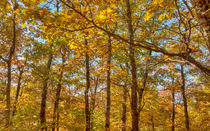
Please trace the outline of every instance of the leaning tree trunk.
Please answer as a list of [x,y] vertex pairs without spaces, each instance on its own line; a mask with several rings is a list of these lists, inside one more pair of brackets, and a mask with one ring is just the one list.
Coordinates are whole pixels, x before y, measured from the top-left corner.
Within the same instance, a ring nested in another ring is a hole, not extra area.
[[86,82],[85,97],[85,108],[86,122],[86,131],[90,131],[90,116],[89,101],[89,97],[88,95],[90,87],[90,75],[89,60],[88,47],[88,43],[86,39],[85,38],[86,51],[85,55],[86,59],[85,61],[86,63]]
[[65,52],[64,55],[62,57],[62,66],[60,67],[60,71],[59,80],[56,91],[56,95],[54,104],[53,119],[53,124],[52,124],[53,126],[52,131],[55,131],[55,127],[57,127],[57,131],[59,131],[59,106],[60,94],[62,86],[63,73],[63,69],[65,61],[66,61],[65,58]]
[[[53,55],[50,51],[49,58],[47,63],[47,67],[46,71],[47,69],[43,83],[43,87],[42,91],[41,102],[40,117],[41,130],[43,130],[47,131],[47,128],[45,124],[46,124],[46,103],[47,95],[48,85],[49,75],[51,67],[52,59],[53,59]],[[51,47],[50,49],[52,49],[52,44]]]
[[17,89],[15,98],[14,107],[12,115],[13,117],[15,115],[17,108],[16,110],[17,107],[18,99],[20,92],[21,85],[22,75],[24,71],[24,66],[22,70],[21,68],[20,71],[18,79]]
[[186,131],[189,131],[189,119],[188,111],[187,107],[188,109],[187,101],[185,93],[185,81],[184,68],[182,64],[181,66],[181,71],[182,83],[181,90],[183,99],[184,107],[185,121]]
[[[6,96],[6,123],[5,127],[8,128],[10,127],[10,110],[11,106],[10,101],[11,85],[11,72],[12,62],[12,58],[15,52],[16,42],[16,24],[15,20],[16,16],[14,13],[12,20],[13,24],[13,40],[12,45],[10,49],[9,56],[7,62],[7,81]],[[15,0],[14,5],[15,3],[14,10],[14,11],[18,8],[16,7],[17,5]]]
[[171,88],[172,102],[172,131],[175,131],[175,94],[174,83],[174,79],[172,76],[172,85],[171,86],[172,90]]
[[111,40],[110,36],[109,35],[108,44],[108,53],[107,68],[108,68],[107,71],[107,90],[106,94],[107,92],[106,105],[106,111],[105,115],[106,113],[105,119],[106,117],[105,124],[105,130],[108,131],[110,130],[110,107],[111,105],[110,94],[111,96],[110,92],[111,80],[110,82],[111,68],[111,56],[112,58],[111,49],[112,49]]
[[127,19],[129,36],[130,47],[129,48],[129,56],[131,68],[131,104],[132,120],[132,131],[138,131],[139,129],[138,123],[139,119],[138,107],[137,106],[138,101],[137,96],[137,91],[138,87],[137,82],[136,65],[135,56],[134,37],[134,33],[133,29],[131,13],[130,5],[130,1],[128,0],[126,0],[127,15]]

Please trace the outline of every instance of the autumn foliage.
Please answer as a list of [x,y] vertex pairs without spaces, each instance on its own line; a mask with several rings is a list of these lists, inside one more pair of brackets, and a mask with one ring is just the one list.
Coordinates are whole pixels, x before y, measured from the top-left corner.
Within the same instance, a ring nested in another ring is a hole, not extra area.
[[0,131],[29,131],[46,130],[92,131],[157,131],[179,131],[209,131],[209,102],[210,50],[209,0],[203,0],[0,0]]

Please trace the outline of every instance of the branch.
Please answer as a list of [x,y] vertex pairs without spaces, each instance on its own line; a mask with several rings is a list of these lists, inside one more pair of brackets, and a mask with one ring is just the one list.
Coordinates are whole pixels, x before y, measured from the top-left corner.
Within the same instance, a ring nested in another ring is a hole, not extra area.
[[70,32],[82,31],[88,29],[96,27],[94,26],[89,26],[91,27],[86,27],[78,29],[73,30],[62,28],[62,29],[67,31]]
[[[134,44],[134,46],[136,46],[149,50],[162,53],[168,56],[174,57],[175,56],[181,57],[182,58],[192,63],[193,64],[205,73],[210,76],[210,69],[209,69],[201,64],[202,63],[197,62],[194,58],[188,55],[189,56],[184,55],[181,53],[168,52],[168,51],[163,48],[160,47],[154,44],[150,43],[146,41],[138,41],[138,44]],[[60,0],[62,3],[77,13],[86,20],[92,24],[97,28],[100,30],[104,31],[105,32],[109,35],[116,39],[120,40],[126,43],[131,44],[133,44],[129,42],[129,41],[118,35],[107,30],[102,27],[97,25],[93,20],[91,20],[88,18],[83,14],[79,11],[62,0]],[[146,44],[147,45],[143,45],[142,43]],[[176,1],[178,0],[174,0]]]
[[8,60],[4,58],[1,56],[0,55],[0,59],[1,59],[5,62],[9,61]]

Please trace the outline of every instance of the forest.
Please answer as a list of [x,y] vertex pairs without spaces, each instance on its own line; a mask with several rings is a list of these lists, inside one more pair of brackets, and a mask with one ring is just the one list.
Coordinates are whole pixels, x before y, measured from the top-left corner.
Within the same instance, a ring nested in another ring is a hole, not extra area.
[[126,131],[210,131],[210,126],[210,89],[210,4],[209,0],[0,0],[0,131]]

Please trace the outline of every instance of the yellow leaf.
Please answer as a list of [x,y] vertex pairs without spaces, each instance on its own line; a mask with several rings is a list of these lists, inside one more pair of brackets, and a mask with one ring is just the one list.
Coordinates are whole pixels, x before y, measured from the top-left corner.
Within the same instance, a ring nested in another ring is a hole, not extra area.
[[20,26],[22,26],[22,28],[26,27],[25,23],[24,23]]
[[74,44],[70,43],[69,45],[70,49],[75,49],[76,47]]
[[165,17],[164,13],[163,15],[162,13],[158,18],[159,21],[162,21]]
[[147,21],[154,16],[154,12],[148,12],[150,11],[146,12],[145,17],[144,15],[144,20]]
[[109,7],[107,10],[107,13],[111,13],[112,11]]

